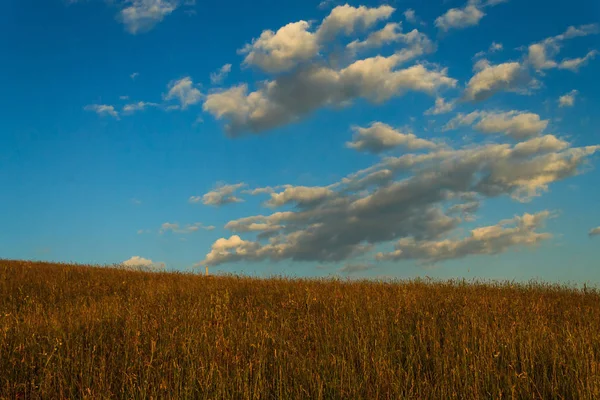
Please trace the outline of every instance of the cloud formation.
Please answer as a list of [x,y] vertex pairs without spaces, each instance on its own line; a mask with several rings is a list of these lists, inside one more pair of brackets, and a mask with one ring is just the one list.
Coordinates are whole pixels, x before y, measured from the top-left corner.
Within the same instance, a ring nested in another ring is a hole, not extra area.
[[272,73],[276,73],[288,70],[292,68],[301,62],[309,60],[316,56],[319,50],[319,46],[316,35],[308,31],[310,24],[305,20],[285,25],[276,32],[269,30],[263,31],[259,38],[254,40],[239,51],[242,54],[246,54],[244,61],[244,65],[255,66],[266,72]]
[[218,184],[215,189],[201,196],[193,196],[188,200],[192,203],[197,203],[201,202],[205,205],[218,206],[234,203],[243,202],[244,200],[235,196],[235,192],[239,189],[246,186],[245,182],[236,184]]
[[563,95],[559,97],[558,101],[559,107],[573,107],[575,103],[576,97],[578,93],[578,90],[571,90],[570,92]]
[[478,25],[480,21],[486,14],[476,5],[471,2],[461,8],[454,8],[450,9],[445,13],[437,18],[435,21],[435,26],[441,30],[446,32],[452,29],[463,29],[469,27]]
[[471,101],[482,101],[487,99],[496,93],[502,91],[511,91],[516,92],[524,90],[534,82],[530,76],[525,66],[518,62],[509,62],[496,65],[490,64],[488,60],[483,59],[475,64],[476,73],[469,81],[463,95],[464,99]]
[[594,228],[590,230],[588,234],[589,234],[590,237],[597,236],[599,236],[600,234],[600,226],[595,228]]
[[436,98],[434,106],[424,112],[424,115],[438,115],[447,113],[452,111],[456,105],[455,101],[446,101],[443,97],[439,96]]
[[122,262],[121,264],[124,268],[132,270],[138,270],[153,271],[151,270],[157,271],[164,270],[166,266],[165,263],[159,262],[153,262],[152,260],[143,258],[139,256],[134,256],[129,259]]
[[488,134],[495,133],[500,133],[511,137],[517,140],[524,140],[538,135],[545,130],[549,122],[548,120],[542,120],[538,114],[527,112],[512,110],[507,112],[491,111],[475,111],[468,114],[459,113],[444,126],[444,130],[455,129],[462,125],[472,125],[477,131]]
[[508,220],[504,220],[495,225],[477,228],[471,231],[469,236],[461,239],[447,239],[439,241],[418,241],[413,238],[404,238],[396,243],[395,250],[389,253],[378,253],[376,259],[380,261],[389,260],[417,260],[427,263],[433,263],[453,259],[463,258],[472,255],[490,255],[502,253],[513,247],[531,246],[553,237],[548,233],[540,233],[536,231],[543,226],[543,222],[551,215],[547,210],[534,214],[526,214]]
[[165,96],[165,100],[177,99],[180,103],[182,109],[185,109],[191,105],[199,103],[202,98],[201,92],[195,87],[191,78],[189,77],[185,77],[181,79],[172,81],[168,85],[168,92]]
[[211,73],[210,75],[210,79],[212,84],[215,85],[221,84],[227,76],[231,71],[232,64],[225,64],[215,72]]
[[205,226],[201,223],[198,222],[193,224],[189,224],[183,227],[182,227],[177,223],[171,223],[167,222],[162,224],[159,233],[162,234],[169,232],[176,234],[188,234],[196,232],[201,229],[210,231],[216,228],[213,226]]
[[434,149],[438,147],[436,143],[423,139],[419,138],[415,135],[411,133],[402,133],[394,129],[389,125],[379,122],[375,122],[366,128],[356,126],[352,128],[355,133],[351,142],[347,142],[346,146],[355,150],[375,153],[379,153],[400,146],[408,150],[425,149]]
[[410,90],[432,94],[442,87],[455,87],[456,80],[447,76],[447,69],[429,69],[422,65],[416,65],[403,69],[396,68],[403,60],[403,55],[397,54],[388,57],[378,56],[357,61],[345,68],[337,70],[324,66],[310,66],[296,70],[293,74],[280,77],[272,81],[268,81],[258,90],[248,93],[248,86],[244,84],[208,95],[203,106],[204,111],[211,113],[215,117],[226,121],[226,129],[231,136],[237,136],[246,132],[258,133],[296,120],[323,106],[342,106],[355,99],[362,98],[378,104],[395,96],[399,96]]
[[99,115],[100,116],[110,116],[116,119],[119,119],[119,114],[112,105],[96,104],[91,104],[93,105],[88,105],[84,107],[84,110],[88,111],[92,111]]
[[149,107],[158,107],[159,105],[160,104],[150,102],[138,101],[140,102],[132,103],[128,104],[123,107],[122,111],[127,114],[131,114],[137,111],[142,111]]
[[[257,234],[256,240],[246,240],[237,235],[217,240],[201,264],[214,265],[237,261],[284,260],[330,262],[346,261],[370,251],[374,245],[402,239],[414,240],[413,249],[430,248],[434,242],[450,240],[452,254],[447,249],[441,259],[447,259],[453,254],[500,252],[511,246],[535,244],[550,237],[536,232],[537,227],[548,215],[544,213],[524,216],[500,223],[495,229],[487,228],[473,231],[473,239],[454,241],[443,238],[449,235],[464,221],[472,220],[472,214],[477,211],[480,202],[488,198],[506,196],[518,201],[528,201],[548,190],[551,183],[579,174],[591,155],[600,151],[600,146],[574,147],[550,134],[514,144],[490,144],[458,149],[438,148],[422,154],[407,154],[397,157],[387,157],[370,167],[356,172],[327,187],[317,202],[303,202],[302,196],[288,197],[278,204],[296,208],[267,215],[256,215],[230,221],[225,228],[237,233],[251,232]],[[312,192],[303,187],[300,191],[311,194],[319,193],[317,188]],[[293,187],[287,186],[285,190],[292,194]],[[436,259],[425,252],[425,259]],[[404,255],[409,247],[405,240]]]
[[528,47],[527,60],[533,67],[539,71],[554,68],[565,69],[577,72],[579,68],[595,57],[599,53],[595,50],[590,51],[583,57],[572,59],[564,59],[558,63],[555,59],[563,45],[564,41],[579,37],[583,37],[600,33],[600,25],[596,24],[586,24],[588,25],[571,26],[563,33],[556,36],[547,38],[540,42],[532,44]]
[[124,24],[127,31],[132,34],[144,33],[152,29],[166,17],[172,13],[178,6],[178,1],[162,0],[132,0],[128,2],[130,5],[122,9],[119,14],[118,19]]
[[500,51],[503,50],[503,45],[500,43],[493,42],[490,46],[487,51],[481,51],[475,54],[474,58],[479,58],[484,56],[488,54],[492,54]]

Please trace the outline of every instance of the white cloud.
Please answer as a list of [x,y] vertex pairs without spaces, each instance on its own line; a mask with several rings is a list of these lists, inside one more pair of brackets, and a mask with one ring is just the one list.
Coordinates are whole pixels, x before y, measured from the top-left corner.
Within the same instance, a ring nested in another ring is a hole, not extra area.
[[322,10],[325,9],[329,8],[335,1],[336,0],[323,0],[319,3],[318,8]]
[[494,94],[500,91],[521,91],[525,88],[532,85],[533,82],[526,69],[523,65],[517,62],[509,62],[496,65],[492,65],[486,60],[480,60],[475,66],[476,74],[470,79],[464,92],[464,99],[472,101],[481,101],[490,97]]
[[354,55],[361,51],[373,48],[377,48],[390,43],[399,42],[403,43],[406,47],[396,52],[396,55],[404,62],[409,60],[434,51],[436,47],[426,35],[415,29],[407,33],[402,33],[400,24],[396,23],[388,23],[380,30],[371,33],[365,40],[361,41],[357,40],[353,41],[347,45],[347,49]]
[[[306,203],[292,211],[246,217],[229,222],[225,227],[236,232],[252,232],[257,235],[255,241],[245,240],[236,235],[218,240],[201,264],[213,265],[236,261],[281,260],[330,262],[346,261],[370,251],[373,246],[394,240],[411,239],[421,248],[422,243],[436,243],[448,236],[464,221],[472,220],[480,202],[488,198],[507,196],[518,201],[526,201],[547,191],[550,184],[579,174],[591,155],[600,151],[600,146],[572,148],[570,144],[547,134],[513,146],[506,144],[490,144],[460,149],[441,148],[425,154],[406,154],[399,157],[386,157],[376,164],[351,175],[325,188],[331,190],[324,199],[311,203]],[[544,234],[538,234],[533,227],[547,216],[537,214],[532,216],[526,215],[501,223],[495,228],[475,230],[472,236],[486,240],[451,241],[453,253],[446,251],[440,259],[448,259],[451,254],[462,254],[472,249],[468,254],[505,251],[509,245],[530,244],[545,238]]]
[[88,111],[92,111],[96,113],[100,116],[111,116],[117,119],[119,119],[119,114],[112,105],[108,105],[92,104],[93,105],[88,105],[84,107],[84,110]]
[[573,107],[575,103],[576,97],[578,93],[578,90],[571,90],[570,92],[563,95],[559,97],[558,101],[559,105],[559,107]]
[[443,131],[456,129],[460,126],[468,126],[473,124],[478,121],[474,126],[475,129],[483,133],[502,133],[519,140],[526,139],[540,134],[547,126],[549,121],[540,119],[539,115],[532,113],[513,110],[508,112],[490,111],[475,111],[468,114],[459,113],[443,127]]
[[463,29],[472,26],[478,25],[480,21],[486,14],[476,5],[470,3],[462,8],[455,8],[449,9],[445,14],[435,19],[435,26],[441,30],[446,32],[452,29]]
[[234,195],[237,190],[248,185],[244,183],[232,184],[230,185],[221,183],[216,186],[215,189],[201,196],[193,196],[188,200],[192,203],[197,203],[201,202],[205,205],[220,206],[232,203],[244,202],[244,200]]
[[246,56],[243,64],[256,66],[266,72],[275,73],[289,70],[301,62],[310,60],[318,53],[319,47],[317,40],[316,35],[308,31],[310,27],[309,23],[305,21],[298,21],[300,22],[291,23],[281,28],[276,32],[269,30],[263,31],[259,38],[252,41],[252,42],[239,51]]
[[467,115],[460,113],[445,125],[444,130],[456,129],[459,125],[471,125],[478,121],[473,127],[481,133],[501,133],[518,140],[527,139],[540,134],[548,126],[549,120],[542,120],[539,115],[534,113],[512,110],[507,112],[489,111],[475,111]]
[[588,234],[589,234],[590,237],[597,236],[599,236],[600,234],[600,226],[595,228],[594,228],[590,230]]
[[[389,6],[382,6],[375,8],[369,8],[364,6],[354,7],[347,4],[335,7],[314,32],[310,31],[311,23],[302,20],[290,23],[280,28],[276,31],[264,30],[261,35],[238,51],[241,54],[245,54],[244,64],[257,67],[263,71],[272,74],[288,71],[315,58],[319,53],[321,47],[341,33],[349,35],[369,29],[378,22],[388,18],[395,9]],[[374,41],[379,40],[380,42],[392,39],[382,37],[386,35],[395,34],[394,29],[390,26],[388,30],[372,37],[366,46],[374,46]]]
[[542,227],[545,220],[552,215],[547,211],[543,211],[536,214],[526,214],[502,221],[495,225],[478,228],[471,231],[469,236],[462,239],[447,239],[439,241],[419,241],[409,237],[401,239],[395,246],[395,251],[388,253],[377,253],[377,260],[391,260],[414,259],[423,261],[427,263],[433,263],[446,260],[461,258],[472,255],[489,255],[502,253],[513,247],[533,246],[552,237],[550,233],[540,233],[536,231]]
[[365,31],[380,21],[388,19],[395,10],[392,6],[384,5],[375,8],[371,8],[363,6],[355,7],[346,4],[344,5],[335,7],[327,17],[322,22],[316,33],[317,38],[320,42],[332,40],[339,34],[351,35],[357,32]]
[[375,122],[366,128],[356,126],[352,128],[355,133],[351,142],[347,142],[346,146],[355,150],[368,152],[377,153],[397,147],[401,146],[409,150],[422,149],[434,149],[438,147],[436,143],[423,139],[419,138],[415,135],[411,133],[402,133],[388,125],[380,122]]
[[178,5],[177,1],[161,0],[129,0],[129,6],[121,10],[118,18],[125,26],[127,31],[132,34],[147,32],[153,28],[176,9]]
[[156,103],[139,101],[139,102],[135,103],[131,103],[124,106],[122,111],[129,114],[138,111],[142,111],[146,109],[148,107],[155,107],[160,106]]
[[139,256],[134,256],[129,259],[120,263],[124,268],[134,270],[165,270],[165,264],[161,263],[153,262],[152,260],[143,258]]
[[214,85],[221,84],[226,77],[230,73],[232,65],[230,64],[225,64],[215,72],[211,73],[210,76],[211,83]]
[[403,37],[401,24],[397,23],[388,23],[380,30],[373,32],[363,41],[355,40],[348,44],[347,48],[354,52],[364,49],[381,47],[383,45],[399,41]]
[[492,54],[497,52],[503,50],[503,45],[500,43],[493,42],[490,46],[487,51],[481,51],[475,54],[474,58],[479,58],[484,56],[488,54]]
[[196,88],[194,86],[192,79],[189,77],[184,77],[183,79],[171,81],[168,86],[169,91],[165,96],[165,100],[178,99],[181,105],[181,109],[186,109],[188,106],[196,104],[201,101],[202,95],[200,91]]
[[581,58],[569,59],[565,59],[560,62],[554,61],[561,49],[564,41],[578,37],[582,37],[599,33],[600,29],[598,24],[589,24],[577,27],[571,26],[562,34],[552,37],[547,38],[540,42],[532,44],[528,48],[527,58],[530,64],[537,70],[542,70],[555,68],[566,69],[576,72],[578,68],[587,63],[587,61],[595,57],[598,52],[595,50],[591,51],[585,56]]
[[461,8],[452,8],[435,20],[435,25],[442,31],[446,32],[452,29],[465,29],[465,28],[478,25],[482,18],[486,15],[482,10],[483,8],[492,7],[505,2],[509,0],[489,0],[485,1],[477,0],[469,0],[466,5]]
[[419,18],[416,15],[415,11],[412,9],[406,9],[408,10],[404,11],[403,15],[406,21],[410,23],[415,24],[421,23]]
[[299,206],[308,205],[321,201],[333,195],[334,193],[330,188],[324,187],[287,186],[283,192],[270,194],[271,199],[265,204],[270,207],[279,207],[290,203],[294,203]]
[[443,97],[438,96],[435,101],[435,105],[431,108],[425,111],[423,115],[437,115],[446,113],[450,112],[454,109],[455,105],[455,101],[446,102]]
[[579,68],[583,66],[587,65],[588,61],[594,59],[598,55],[598,51],[592,50],[587,53],[584,57],[582,57],[571,59],[563,59],[558,66],[559,69],[564,69],[569,70],[573,72],[578,72]]
[[135,72],[131,74],[130,77],[133,81],[134,80],[140,75],[139,72]]
[[258,90],[248,93],[248,87],[244,84],[208,95],[202,108],[217,118],[226,120],[226,128],[231,135],[237,135],[244,132],[259,132],[292,122],[322,106],[342,106],[357,98],[364,98],[373,102],[379,103],[410,90],[433,94],[440,88],[446,86],[454,87],[457,80],[447,77],[447,70],[431,70],[422,65],[417,65],[404,69],[395,69],[397,65],[404,61],[404,54],[395,54],[388,57],[378,56],[357,61],[345,68],[338,70],[323,66],[313,66],[299,69],[292,74],[266,83]]
[[213,226],[205,226],[201,223],[188,224],[184,227],[180,227],[179,223],[171,223],[167,222],[162,224],[159,233],[163,234],[169,231],[176,234],[188,234],[196,232],[201,229],[210,231],[216,228]]

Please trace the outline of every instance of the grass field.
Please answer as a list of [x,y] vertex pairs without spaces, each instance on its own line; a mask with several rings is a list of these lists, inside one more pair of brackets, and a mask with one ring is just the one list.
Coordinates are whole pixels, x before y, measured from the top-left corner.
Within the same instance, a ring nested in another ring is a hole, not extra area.
[[236,277],[206,277],[190,274],[148,273],[116,269],[0,260],[0,399],[120,398],[279,399],[455,399],[517,398],[522,399],[600,399],[600,292],[540,284],[516,285],[508,283],[487,284],[413,281],[392,283],[359,281],[267,279]]

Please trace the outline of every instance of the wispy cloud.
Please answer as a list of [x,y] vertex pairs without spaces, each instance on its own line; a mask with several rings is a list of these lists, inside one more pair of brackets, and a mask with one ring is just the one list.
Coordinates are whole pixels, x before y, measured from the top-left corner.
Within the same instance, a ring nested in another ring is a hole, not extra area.
[[117,18],[124,24],[127,31],[132,34],[144,33],[151,30],[167,16],[171,14],[178,6],[178,2],[174,0],[129,0],[129,5],[121,10]]
[[110,116],[116,118],[114,119],[119,119],[119,114],[112,105],[96,104],[91,104],[93,105],[88,105],[84,107],[84,110],[94,112],[100,116]]
[[191,78],[189,77],[184,77],[184,78],[172,81],[168,84],[168,93],[164,96],[166,101],[176,99],[180,102],[181,108],[185,110],[191,105],[197,104],[201,101],[202,95],[200,91],[195,86]]
[[221,84],[226,77],[230,73],[232,65],[230,64],[225,64],[215,72],[211,73],[210,78],[212,84],[214,85]]
[[217,185],[215,189],[201,196],[191,196],[189,200],[190,203],[197,203],[201,202],[205,205],[218,206],[222,206],[227,204],[243,202],[244,200],[235,196],[235,192],[243,187],[248,186],[244,183],[232,184],[224,184],[222,183]]
[[177,234],[190,234],[199,231],[200,229],[210,231],[216,228],[213,226],[206,226],[201,223],[197,223],[189,224],[185,226],[181,226],[177,223],[171,223],[167,222],[163,223],[159,231],[160,235],[165,233],[170,232]]

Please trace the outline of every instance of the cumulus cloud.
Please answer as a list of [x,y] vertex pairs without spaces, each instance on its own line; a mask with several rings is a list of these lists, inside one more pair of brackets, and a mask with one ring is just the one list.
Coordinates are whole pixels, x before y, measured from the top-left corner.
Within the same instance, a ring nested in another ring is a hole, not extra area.
[[475,111],[468,114],[459,113],[444,126],[444,130],[455,129],[460,126],[476,124],[472,127],[480,132],[489,134],[494,133],[501,133],[509,136],[517,140],[527,139],[540,134],[548,126],[549,120],[542,120],[539,115],[534,113],[512,110],[507,112],[489,111]]
[[129,259],[120,263],[124,268],[134,270],[164,270],[166,266],[161,262],[153,262],[152,260],[148,259],[138,256],[134,256]]
[[588,234],[589,234],[590,237],[597,236],[599,236],[600,234],[600,226],[595,228],[594,228],[590,230]]
[[571,90],[570,92],[563,95],[559,97],[558,101],[559,105],[559,107],[573,107],[575,103],[576,97],[579,91],[575,90]]
[[127,31],[132,34],[136,34],[146,32],[153,28],[176,9],[178,5],[178,1],[160,0],[131,0],[127,3],[131,4],[120,11],[118,18],[124,25]]
[[502,253],[513,247],[533,246],[552,237],[551,233],[539,233],[538,229],[542,228],[544,221],[552,215],[547,211],[543,211],[536,214],[526,214],[508,220],[504,220],[495,225],[477,228],[471,231],[469,236],[461,239],[447,239],[439,241],[418,241],[411,237],[401,239],[396,243],[394,251],[389,253],[378,253],[376,257],[379,260],[401,260],[414,259],[429,263],[433,263],[453,259],[463,258],[472,255],[489,255]]
[[441,30],[446,32],[452,29],[463,29],[472,26],[476,26],[485,15],[485,14],[477,5],[469,3],[462,8],[454,8],[450,9],[444,14],[435,19],[435,26]]
[[447,69],[429,69],[422,65],[417,65],[404,69],[395,68],[405,59],[400,53],[387,57],[378,56],[357,61],[342,69],[338,70],[323,66],[310,66],[296,70],[293,74],[280,77],[272,81],[268,81],[258,90],[248,93],[248,86],[244,84],[208,95],[202,109],[219,119],[225,119],[227,132],[233,136],[248,132],[259,132],[292,122],[324,106],[342,106],[357,98],[363,98],[376,103],[382,102],[411,90],[433,94],[440,88],[445,86],[454,87],[457,81],[447,76]]
[[218,206],[234,203],[243,202],[244,200],[235,196],[235,192],[239,189],[246,186],[245,182],[235,184],[218,184],[215,189],[201,196],[193,196],[188,200],[192,203],[196,203],[201,202],[205,205]]
[[[386,157],[374,165],[349,175],[327,187],[327,195],[318,201],[306,203],[294,210],[264,215],[250,216],[228,222],[226,228],[238,233],[251,232],[257,235],[255,240],[245,240],[236,235],[218,240],[201,263],[213,265],[236,261],[281,260],[329,262],[346,261],[370,251],[374,245],[402,239],[414,240],[418,244],[444,240],[465,220],[471,220],[481,201],[492,197],[507,196],[518,201],[526,201],[548,190],[551,183],[579,174],[591,155],[600,151],[600,146],[574,147],[550,134],[515,144],[489,144],[459,149],[439,148],[423,154],[407,154],[397,157]],[[500,235],[485,237],[493,242],[494,249],[504,249],[504,242],[514,244],[533,236],[526,236],[531,217],[523,216],[513,221],[515,227],[502,223]],[[466,243],[457,245],[461,252],[473,245],[472,239]]]
[[555,68],[566,69],[577,72],[578,68],[586,64],[588,60],[594,58],[597,54],[596,50],[591,51],[585,56],[581,58],[569,59],[565,59],[558,63],[555,59],[562,47],[565,40],[596,34],[600,33],[600,26],[597,24],[590,24],[586,25],[581,25],[577,27],[571,26],[563,33],[556,36],[547,38],[540,42],[532,44],[528,47],[527,60],[536,69],[540,71],[542,70]]
[[221,84],[226,77],[230,73],[232,65],[230,64],[225,64],[215,72],[211,73],[210,76],[211,83],[214,85]]
[[[395,8],[388,6],[382,6],[375,8],[371,8],[363,6],[354,7],[347,4],[335,7],[315,31],[311,31],[311,23],[303,20],[287,24],[276,31],[270,30],[264,30],[259,37],[254,39],[237,52],[245,55],[244,65],[256,67],[267,73],[274,74],[291,70],[300,64],[306,63],[314,59],[319,53],[321,48],[340,34],[350,35],[369,29],[379,21],[389,18]],[[365,46],[375,46],[374,41],[379,40],[380,42],[393,40],[383,35],[397,35],[393,26],[386,31],[374,36]]]
[[356,150],[374,153],[378,153],[400,146],[409,150],[422,149],[433,149],[439,147],[436,143],[423,139],[419,138],[415,135],[411,133],[402,133],[388,125],[380,122],[375,122],[366,128],[356,126],[352,128],[355,133],[351,142],[347,142],[345,146]]
[[177,99],[180,103],[182,109],[186,109],[188,106],[196,104],[201,100],[202,96],[201,92],[196,88],[194,86],[192,79],[189,77],[185,77],[181,79],[172,81],[168,84],[168,92],[165,96],[165,100],[170,101],[168,100]]
[[363,6],[355,7],[346,4],[334,8],[329,15],[325,18],[316,32],[316,36],[320,42],[331,40],[341,33],[348,35],[367,30],[380,21],[388,19],[395,10],[393,7],[387,5],[371,8]]
[[88,105],[84,107],[84,110],[88,111],[92,111],[99,115],[100,116],[110,116],[116,118],[114,119],[119,119],[119,113],[115,110],[114,106],[110,105],[96,104],[91,104],[93,105]]
[[492,65],[486,60],[481,60],[475,65],[476,74],[470,79],[464,92],[464,99],[471,101],[481,101],[490,97],[494,94],[500,91],[519,91],[533,84],[534,82],[529,75],[526,68],[518,62],[509,62],[496,65]]
[[279,193],[271,193],[271,199],[265,204],[271,207],[279,207],[288,204],[293,203],[299,206],[303,206],[313,204],[332,196],[334,193],[330,188],[324,187],[316,187],[294,186],[289,185],[285,190]]
[[274,73],[290,70],[300,62],[312,59],[319,52],[319,46],[316,35],[308,31],[311,25],[305,20],[293,23],[287,24],[276,32],[269,30],[263,31],[259,38],[257,38],[240,50],[240,53],[247,54],[243,62],[247,65],[257,66],[265,72]]
[[159,233],[162,234],[170,232],[177,234],[188,234],[196,232],[201,229],[210,231],[216,228],[213,226],[206,226],[198,222],[193,224],[189,224],[183,227],[182,227],[177,223],[171,223],[167,222],[162,224]]
[[378,48],[387,44],[394,43],[402,43],[406,46],[401,50],[397,51],[396,55],[401,56],[402,62],[433,52],[435,50],[435,46],[427,36],[415,29],[407,33],[402,33],[401,26],[399,23],[388,23],[385,27],[380,30],[371,33],[366,39],[361,41],[357,40],[352,41],[345,47],[353,54],[366,50],[374,48]]
[[434,106],[424,112],[424,115],[437,115],[447,113],[453,110],[455,106],[455,102],[451,101],[447,102],[443,97],[438,96],[436,98]]

